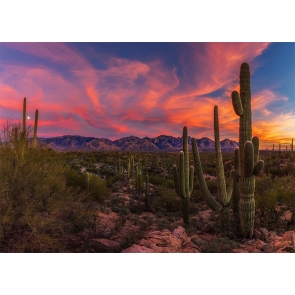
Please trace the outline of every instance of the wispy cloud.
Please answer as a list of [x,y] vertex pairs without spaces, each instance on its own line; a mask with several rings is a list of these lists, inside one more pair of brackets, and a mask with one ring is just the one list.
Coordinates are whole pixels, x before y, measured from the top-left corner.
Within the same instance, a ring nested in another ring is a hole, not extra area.
[[[28,98],[28,112],[34,113],[35,109],[40,109],[40,136],[51,136],[69,134],[79,134],[87,136],[105,137],[113,139],[129,135],[144,136],[157,136],[161,134],[180,136],[183,125],[188,126],[190,135],[197,137],[207,136],[213,138],[213,107],[218,104],[221,136],[238,140],[238,119],[231,105],[230,92],[238,89],[240,63],[249,62],[252,74],[258,66],[256,58],[268,47],[269,43],[183,43],[184,52],[179,58],[179,65],[165,63],[160,57],[146,61],[120,57],[114,55],[103,58],[99,55],[88,56],[68,44],[54,43],[13,43],[4,45],[29,57],[32,62],[26,62],[26,58],[21,62],[1,62],[0,93],[1,120],[20,118],[23,96]],[[286,103],[288,99],[271,88],[265,88],[252,95],[253,120],[255,124],[254,131],[264,141],[272,140],[264,135],[273,130],[272,137],[278,136],[287,137],[291,131],[288,121],[294,119],[294,115],[274,112],[272,105],[279,102]],[[285,122],[286,126],[282,130],[275,126],[279,122]]]

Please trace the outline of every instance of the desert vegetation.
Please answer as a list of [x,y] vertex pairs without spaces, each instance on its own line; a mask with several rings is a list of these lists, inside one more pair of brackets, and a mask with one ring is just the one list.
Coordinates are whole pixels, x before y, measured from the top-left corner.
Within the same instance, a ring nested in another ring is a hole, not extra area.
[[[293,150],[293,138],[290,149],[275,151],[259,150],[259,139],[252,136],[250,85],[248,64],[243,64],[241,70],[241,93],[233,92],[232,98],[235,111],[240,118],[240,137],[239,148],[232,152],[221,153],[219,135],[218,106],[214,107],[215,152],[199,152],[195,139],[192,139],[192,151],[188,147],[188,128],[183,128],[183,149],[180,153],[170,152],[163,153],[106,151],[102,152],[56,152],[36,142],[38,126],[39,113],[36,109],[34,126],[26,126],[26,97],[23,103],[23,120],[19,123],[8,122],[2,127],[0,154],[0,252],[120,252],[138,243],[152,232],[162,231],[166,234],[182,226],[191,244],[200,252],[231,252],[242,244],[266,236],[266,231],[280,237],[294,229],[295,209],[295,164]],[[294,252],[294,247],[284,247],[282,252]]]

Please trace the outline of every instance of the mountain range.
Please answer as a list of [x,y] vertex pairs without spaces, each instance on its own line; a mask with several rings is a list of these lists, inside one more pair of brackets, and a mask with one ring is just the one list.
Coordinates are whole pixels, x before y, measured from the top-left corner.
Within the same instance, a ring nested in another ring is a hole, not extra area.
[[[126,137],[112,141],[105,138],[86,137],[75,135],[64,135],[64,136],[48,138],[38,138],[38,143],[42,143],[56,151],[131,151],[154,152],[174,152],[182,150],[182,138],[163,135],[153,138],[145,137],[141,139],[137,137],[133,136]],[[207,137],[205,137],[196,140],[200,151],[213,151],[215,148],[214,141]],[[226,138],[220,142],[222,151],[232,151],[238,146],[238,142]],[[189,149],[191,149],[191,137],[188,137]]]

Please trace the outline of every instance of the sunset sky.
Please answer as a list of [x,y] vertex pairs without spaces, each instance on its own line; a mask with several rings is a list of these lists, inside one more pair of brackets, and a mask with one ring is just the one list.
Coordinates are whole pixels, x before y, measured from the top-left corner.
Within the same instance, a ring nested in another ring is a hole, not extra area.
[[219,105],[220,139],[229,138],[238,141],[238,129],[239,119],[232,108],[230,95],[233,90],[239,90],[239,72],[241,63],[249,62],[251,73],[253,135],[260,137],[261,148],[272,148],[272,144],[281,143],[283,149],[295,136],[295,43],[212,43],[156,43],[2,43],[0,45],[0,122],[1,126],[8,120],[17,121],[21,119],[23,98],[27,98],[28,123],[33,125],[35,109],[39,109],[39,122],[38,137],[47,137],[69,135],[90,136],[112,140],[132,135],[140,137],[155,137],[161,135],[181,136],[183,125],[188,127],[189,136],[200,138],[205,136],[214,139],[213,130],[213,106]]

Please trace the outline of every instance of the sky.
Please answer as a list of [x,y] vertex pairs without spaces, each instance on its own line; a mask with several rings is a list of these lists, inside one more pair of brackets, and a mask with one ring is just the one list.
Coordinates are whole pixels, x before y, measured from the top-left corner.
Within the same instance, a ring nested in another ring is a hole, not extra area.
[[19,121],[22,117],[22,108],[23,98],[27,97],[27,106],[28,124],[34,125],[34,110],[39,109],[38,137],[47,137],[73,135],[106,138],[113,140],[131,135],[139,137],[155,137],[161,135],[182,136],[183,126],[187,126],[189,136],[197,138],[206,137],[214,139],[213,124],[213,109],[216,104],[219,109],[220,139],[227,138],[238,141],[239,117],[235,114],[231,102],[231,92],[235,90],[239,91],[239,73],[241,63],[246,62],[250,65],[251,80],[253,136],[259,136],[261,148],[272,148],[273,144],[290,148],[291,138],[295,137],[294,131],[295,121],[295,42],[253,42],[247,43],[233,42],[109,42],[54,43],[38,42],[10,43],[0,42],[0,122],[1,126],[8,121]]

